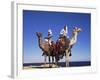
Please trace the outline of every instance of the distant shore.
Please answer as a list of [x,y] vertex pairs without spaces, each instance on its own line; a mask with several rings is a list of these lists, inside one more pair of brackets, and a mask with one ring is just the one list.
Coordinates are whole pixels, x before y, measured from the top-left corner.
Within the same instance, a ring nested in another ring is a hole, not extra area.
[[[91,66],[91,62],[89,61],[78,61],[76,62],[71,62],[69,63],[69,67],[76,67],[87,66]],[[23,66],[23,68],[29,69],[28,68],[30,69],[31,68],[44,68],[40,66],[44,64],[45,63],[24,63]],[[65,62],[60,62],[59,61],[58,66],[62,67],[66,67],[66,66]],[[48,64],[48,63],[47,62],[47,64]]]

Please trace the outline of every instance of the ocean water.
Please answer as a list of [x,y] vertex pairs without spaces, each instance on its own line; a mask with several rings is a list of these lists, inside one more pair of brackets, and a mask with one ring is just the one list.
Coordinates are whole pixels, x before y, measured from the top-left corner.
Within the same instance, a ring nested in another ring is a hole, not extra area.
[[[77,62],[71,62],[69,63],[69,67],[76,67],[87,66],[91,66],[91,62],[89,61],[79,61]],[[24,62],[23,67],[34,66],[32,67],[42,68],[40,66],[44,64],[45,63],[25,63]],[[65,62],[60,62],[59,61],[58,66],[62,67],[66,67],[66,66]]]

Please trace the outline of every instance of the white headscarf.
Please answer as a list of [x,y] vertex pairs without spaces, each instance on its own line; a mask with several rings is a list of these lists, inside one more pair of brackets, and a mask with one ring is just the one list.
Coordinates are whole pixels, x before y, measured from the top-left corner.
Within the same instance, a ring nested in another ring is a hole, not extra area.
[[68,33],[68,28],[66,24],[66,33]]
[[61,34],[65,36],[67,36],[68,32],[68,28],[66,24],[66,30],[65,32],[64,28],[60,31],[60,35]]
[[48,31],[52,36],[52,30],[50,29]]

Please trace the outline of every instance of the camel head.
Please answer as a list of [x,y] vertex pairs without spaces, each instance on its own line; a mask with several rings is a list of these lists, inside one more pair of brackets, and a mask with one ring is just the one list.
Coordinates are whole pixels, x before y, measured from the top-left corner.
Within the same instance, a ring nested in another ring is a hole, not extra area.
[[74,27],[73,31],[78,33],[82,31],[82,29],[77,27]]
[[42,33],[38,32],[36,32],[36,34],[38,37],[38,38],[42,37]]

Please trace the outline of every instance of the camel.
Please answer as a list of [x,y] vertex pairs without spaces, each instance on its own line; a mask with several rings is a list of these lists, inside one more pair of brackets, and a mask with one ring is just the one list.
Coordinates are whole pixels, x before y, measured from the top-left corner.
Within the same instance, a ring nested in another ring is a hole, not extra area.
[[71,39],[70,40],[69,45],[66,49],[65,52],[65,56],[66,62],[65,60],[66,64],[66,67],[69,67],[69,63],[71,50],[72,46],[75,45],[76,41],[77,43],[77,39],[78,33],[82,31],[81,28],[79,28],[75,27],[73,30]]
[[[45,65],[46,63],[46,58],[48,55],[49,59],[49,64],[50,62],[50,56],[52,56],[52,58],[53,62],[55,57],[55,63],[57,64],[60,59],[60,56],[62,56],[62,59],[64,55],[65,57],[66,67],[70,66],[69,65],[70,55],[72,46],[77,42],[77,38],[78,34],[81,30],[81,28],[79,28],[75,27],[73,30],[71,39],[67,39],[64,37],[60,39],[60,43],[57,39],[56,44],[52,43],[54,44],[52,48],[50,48],[49,44],[42,41],[42,34],[38,32],[36,33],[38,38],[39,47],[42,49],[44,57]],[[50,50],[51,49],[53,50]]]
[[[42,37],[42,33],[38,32],[36,32],[37,38],[38,36],[38,41],[40,49],[43,51],[44,61],[45,66],[47,62],[47,57],[48,55],[49,64],[50,64],[50,61],[51,63],[50,57],[52,57],[52,63],[54,63],[54,56],[55,58],[54,50],[55,52],[54,47],[55,45],[53,41],[52,42],[52,46],[51,48],[48,42],[43,42]],[[51,67],[53,66],[51,65],[50,65],[48,66]]]

